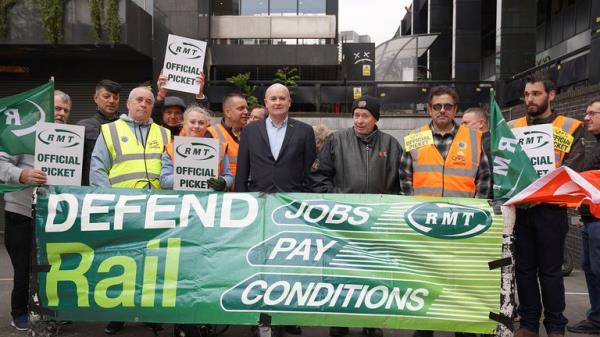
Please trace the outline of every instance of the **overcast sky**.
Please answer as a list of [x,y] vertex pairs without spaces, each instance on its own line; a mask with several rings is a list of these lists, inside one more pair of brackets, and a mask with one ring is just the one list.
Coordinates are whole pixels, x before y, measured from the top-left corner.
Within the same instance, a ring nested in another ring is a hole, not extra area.
[[407,6],[413,1],[409,0],[339,0],[339,31],[352,30],[361,35],[370,35],[373,42],[377,45],[390,39],[398,28],[401,20],[404,16],[406,11],[404,6]]

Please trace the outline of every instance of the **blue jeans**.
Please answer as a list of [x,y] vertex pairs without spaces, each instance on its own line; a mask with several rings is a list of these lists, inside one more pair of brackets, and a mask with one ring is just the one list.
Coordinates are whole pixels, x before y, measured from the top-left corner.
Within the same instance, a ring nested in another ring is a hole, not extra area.
[[592,222],[584,222],[584,225],[582,229],[582,268],[585,274],[591,308],[587,311],[586,318],[595,324],[593,325],[600,326],[600,219]]

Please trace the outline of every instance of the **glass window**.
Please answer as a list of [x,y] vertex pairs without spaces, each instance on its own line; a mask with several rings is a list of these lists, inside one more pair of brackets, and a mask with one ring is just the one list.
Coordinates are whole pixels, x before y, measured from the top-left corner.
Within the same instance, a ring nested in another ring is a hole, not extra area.
[[213,6],[212,10],[214,15],[240,15],[240,7],[239,0],[213,0]]
[[297,5],[297,0],[270,0],[270,15],[297,15],[298,10]]
[[268,0],[241,0],[241,15],[248,16],[264,16],[268,15]]
[[299,15],[326,15],[326,0],[298,0],[298,11]]

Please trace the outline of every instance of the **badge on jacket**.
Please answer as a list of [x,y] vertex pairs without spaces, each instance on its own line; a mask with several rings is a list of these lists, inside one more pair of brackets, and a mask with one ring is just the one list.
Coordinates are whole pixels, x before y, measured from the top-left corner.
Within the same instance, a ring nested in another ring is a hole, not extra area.
[[319,169],[320,163],[321,162],[317,159],[315,159],[311,166],[311,172],[315,172]]
[[434,144],[433,135],[431,130],[423,130],[425,131],[415,132],[410,134],[404,137],[405,152],[409,152],[412,150],[420,148],[425,146]]

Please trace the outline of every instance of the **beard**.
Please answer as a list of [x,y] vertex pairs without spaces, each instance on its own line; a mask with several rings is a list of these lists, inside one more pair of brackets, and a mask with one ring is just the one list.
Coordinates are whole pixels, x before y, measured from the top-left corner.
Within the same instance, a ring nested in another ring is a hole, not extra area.
[[544,101],[544,102],[539,105],[533,104],[527,106],[526,109],[526,113],[530,116],[537,116],[542,114],[547,110],[549,103],[548,99]]

